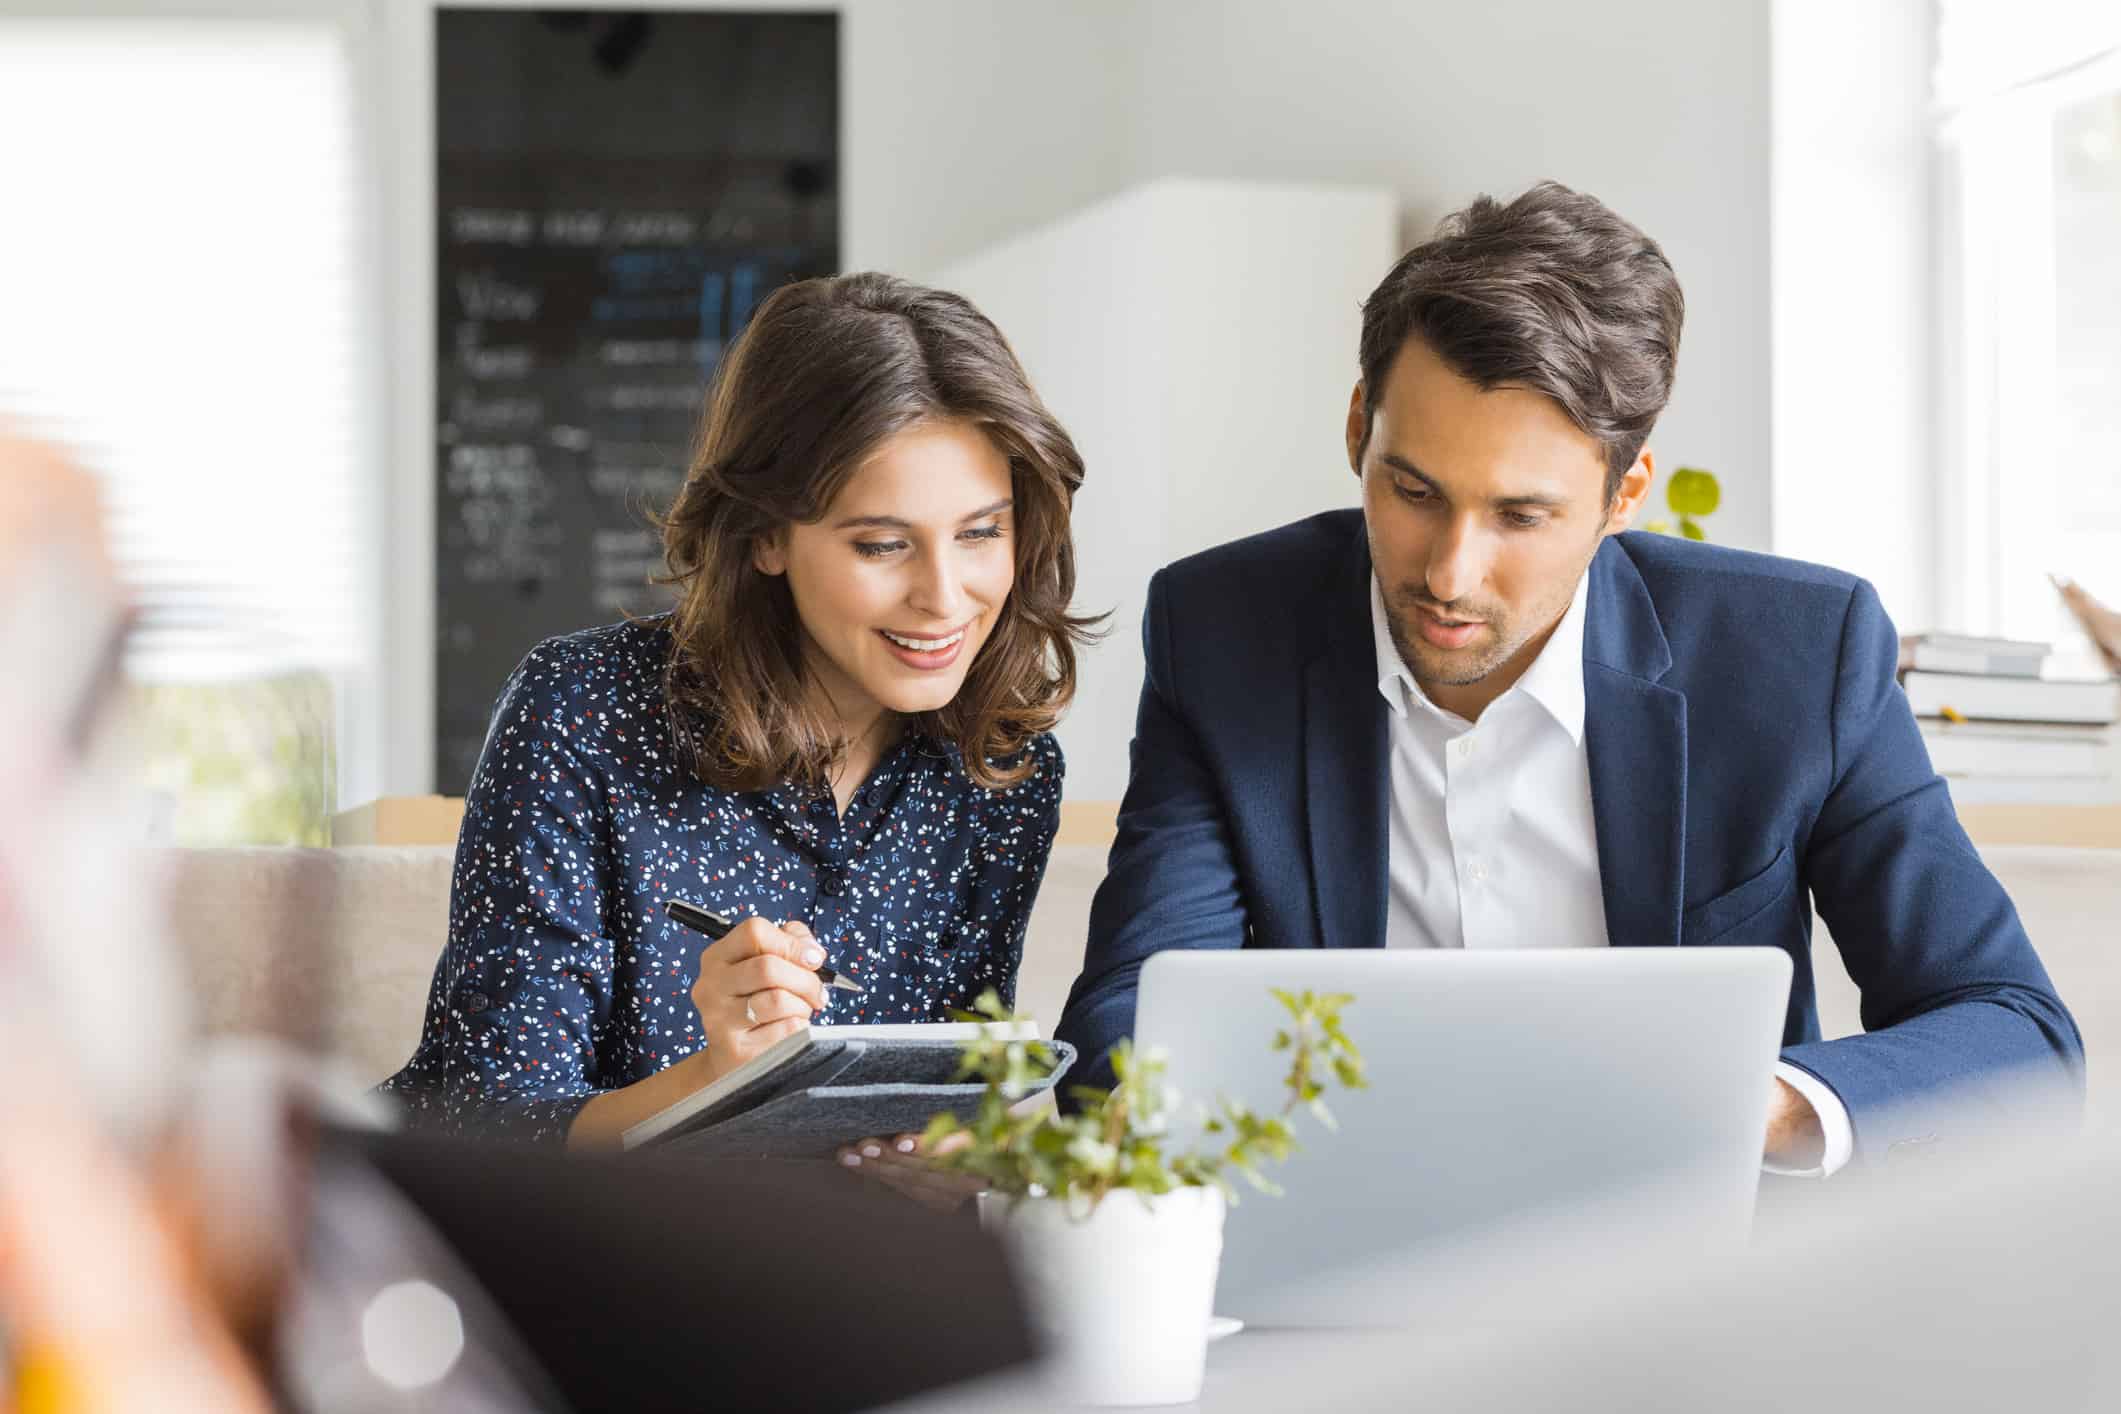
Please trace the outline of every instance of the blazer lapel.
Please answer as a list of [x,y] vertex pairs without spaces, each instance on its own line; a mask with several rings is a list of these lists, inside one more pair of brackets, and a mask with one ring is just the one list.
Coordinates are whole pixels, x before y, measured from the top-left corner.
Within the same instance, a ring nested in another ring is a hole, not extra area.
[[1307,816],[1319,946],[1380,948],[1385,940],[1389,780],[1385,705],[1378,692],[1369,602],[1371,573],[1367,545],[1358,525],[1350,568],[1339,571],[1328,601],[1323,651],[1307,665],[1304,729]]
[[1585,738],[1608,940],[1613,946],[1678,945],[1683,907],[1687,768],[1686,696],[1659,681],[1671,668],[1671,654],[1645,583],[1616,536],[1603,545],[1592,563],[1585,632]]

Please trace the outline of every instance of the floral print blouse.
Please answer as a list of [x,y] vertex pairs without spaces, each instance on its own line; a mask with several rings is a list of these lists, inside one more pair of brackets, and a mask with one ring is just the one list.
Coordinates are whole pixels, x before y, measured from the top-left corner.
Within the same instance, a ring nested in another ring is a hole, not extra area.
[[680,897],[725,914],[808,922],[834,966],[864,986],[865,997],[836,993],[816,1023],[944,1020],[990,986],[1011,1000],[1026,927],[1057,827],[1064,759],[1050,733],[1026,747],[1033,771],[1017,786],[991,793],[969,780],[956,748],[910,732],[862,784],[842,817],[831,795],[785,786],[740,795],[704,784],[674,759],[660,679],[672,645],[665,618],[588,629],[539,644],[504,685],[470,789],[455,858],[447,943],[436,967],[417,1053],[383,1087],[422,1120],[448,1128],[558,1141],[590,1097],[637,1081],[700,1049],[704,1038],[689,993],[706,939],[666,919],[663,903]]

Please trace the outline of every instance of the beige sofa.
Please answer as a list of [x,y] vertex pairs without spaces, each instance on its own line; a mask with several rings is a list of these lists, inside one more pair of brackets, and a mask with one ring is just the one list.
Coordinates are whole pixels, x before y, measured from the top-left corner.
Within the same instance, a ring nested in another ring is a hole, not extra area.
[[[343,1059],[361,1079],[380,1079],[395,1070],[414,1048],[429,980],[446,928],[452,850],[442,845],[285,849],[271,848],[174,851],[174,930],[194,969],[205,1023],[211,1031],[261,1030],[316,1044]],[[2094,1071],[2111,1045],[2121,1045],[2121,850],[1992,845],[1983,853],[2009,889],[2063,996],[2080,1020]],[[1032,921],[1019,986],[1019,1005],[1051,1030],[1080,962],[1090,902],[1105,867],[1103,844],[1058,845]],[[1858,1031],[1856,997],[1821,926],[1817,954],[1823,1027],[1829,1037]]]

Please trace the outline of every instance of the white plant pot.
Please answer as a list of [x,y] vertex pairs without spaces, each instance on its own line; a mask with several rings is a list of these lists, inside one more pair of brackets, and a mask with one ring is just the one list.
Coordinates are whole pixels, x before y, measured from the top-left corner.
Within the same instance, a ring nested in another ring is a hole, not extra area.
[[981,1222],[1001,1236],[1015,1260],[1044,1349],[1055,1395],[1068,1403],[1106,1405],[1174,1405],[1196,1400],[1202,1387],[1208,1327],[1221,1255],[1225,1202],[1219,1189],[1183,1188],[1148,1200],[1132,1192],[1113,1193],[1087,1214],[1051,1198],[1014,1198],[989,1192],[979,1196]]

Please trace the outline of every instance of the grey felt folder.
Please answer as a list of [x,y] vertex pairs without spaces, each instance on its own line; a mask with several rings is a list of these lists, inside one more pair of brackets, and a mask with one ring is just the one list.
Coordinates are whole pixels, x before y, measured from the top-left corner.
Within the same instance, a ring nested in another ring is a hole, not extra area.
[[[956,1079],[962,1040],[969,1027],[941,1023],[933,1026],[831,1027],[792,1035],[739,1069],[627,1130],[622,1141],[628,1149],[655,1143],[690,1156],[735,1159],[830,1159],[841,1145],[861,1139],[921,1131],[934,1114],[947,1110],[969,1119],[982,1098],[983,1084]],[[1036,1085],[1034,1092],[1048,1090],[1073,1061],[1076,1051],[1065,1042],[1045,1041],[1060,1061],[1054,1075]],[[933,1038],[908,1032],[942,1032]]]

